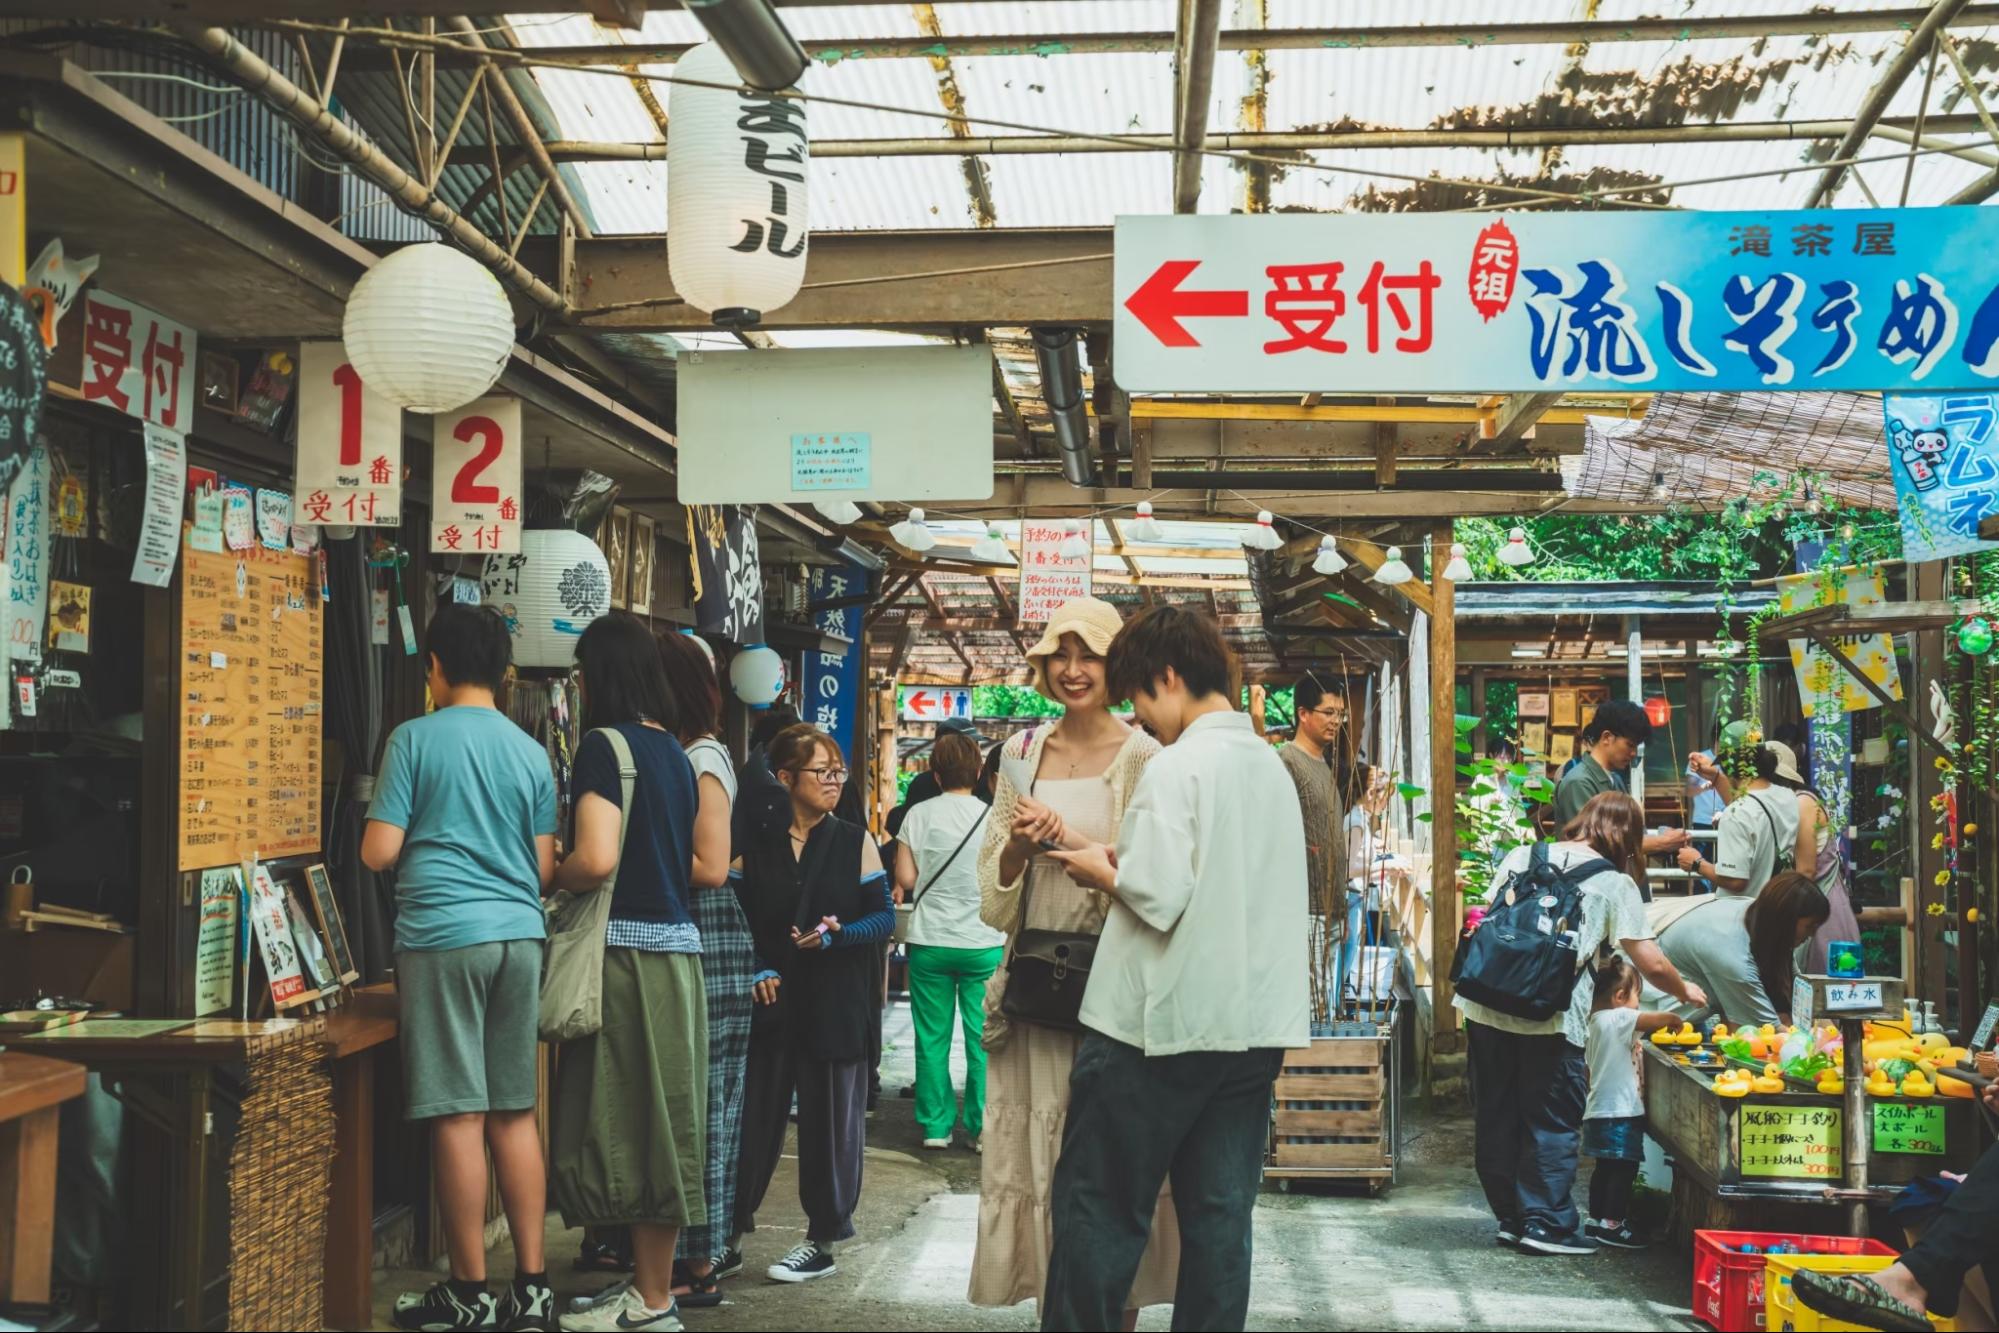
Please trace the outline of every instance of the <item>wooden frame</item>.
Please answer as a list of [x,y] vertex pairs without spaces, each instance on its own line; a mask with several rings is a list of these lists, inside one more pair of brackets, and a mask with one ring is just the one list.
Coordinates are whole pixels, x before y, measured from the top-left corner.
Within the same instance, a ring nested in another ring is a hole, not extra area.
[[630,569],[631,512],[621,507],[614,507],[604,522],[605,539],[604,550],[610,573],[610,605],[618,609],[628,608],[627,592]]
[[359,977],[328,871],[324,864],[313,864],[304,868],[309,899],[318,920],[320,933],[334,964],[340,983],[351,986]]
[[631,517],[629,540],[629,592],[626,607],[636,615],[650,615],[653,601],[657,536],[655,520],[648,516],[634,513]]

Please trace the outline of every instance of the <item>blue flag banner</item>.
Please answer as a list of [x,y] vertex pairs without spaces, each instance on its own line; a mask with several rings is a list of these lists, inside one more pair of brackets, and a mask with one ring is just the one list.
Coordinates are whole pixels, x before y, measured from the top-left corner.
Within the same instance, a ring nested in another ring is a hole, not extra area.
[[1999,398],[1986,393],[1938,396],[1884,395],[1884,432],[1896,490],[1905,560],[1924,561],[1998,548],[1999,542],[1978,540],[1980,521],[1999,512]]
[[[845,656],[816,652],[806,653],[801,694],[801,716],[834,738],[851,766],[862,762],[856,749],[860,720],[862,649],[860,642],[864,606],[858,604],[814,611],[813,622],[823,633],[841,636],[853,642]],[[850,561],[836,566],[812,568],[808,581],[808,600],[815,605],[864,594],[869,586],[866,571]]]

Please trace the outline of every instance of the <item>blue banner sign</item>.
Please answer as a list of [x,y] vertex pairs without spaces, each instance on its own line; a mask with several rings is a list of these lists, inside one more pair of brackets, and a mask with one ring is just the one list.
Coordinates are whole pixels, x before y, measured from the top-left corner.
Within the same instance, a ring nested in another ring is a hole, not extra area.
[[1999,547],[1999,543],[1978,540],[1980,522],[1999,512],[1999,399],[1987,393],[1938,396],[1884,395],[1884,432],[1896,490],[1905,560],[1926,561]]
[[[859,732],[862,650],[860,645],[863,605],[859,604],[815,610],[812,621],[824,633],[848,638],[852,643],[844,657],[815,651],[806,653],[801,695],[801,717],[829,734],[839,745],[850,765],[858,765],[862,758],[855,748]],[[866,572],[854,563],[847,562],[831,567],[814,566],[808,580],[809,602],[817,604],[865,594],[869,585]]]

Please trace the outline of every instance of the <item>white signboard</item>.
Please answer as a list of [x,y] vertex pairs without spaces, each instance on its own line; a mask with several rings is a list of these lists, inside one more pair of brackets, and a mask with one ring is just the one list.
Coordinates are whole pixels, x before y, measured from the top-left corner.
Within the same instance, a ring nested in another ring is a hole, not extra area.
[[523,465],[521,405],[516,398],[495,396],[480,399],[453,411],[436,415],[432,465],[431,552],[450,554],[514,554],[520,550]]
[[1054,611],[1067,601],[1093,595],[1093,556],[1062,557],[1059,548],[1067,533],[1064,522],[1029,519],[1022,520],[1017,622],[1023,627],[1045,626]]
[[400,406],[366,388],[338,341],[303,342],[300,349],[297,396],[298,422],[293,521],[300,524],[395,527],[401,523],[402,438]]
[[275,1007],[283,1008],[305,996],[306,986],[295,940],[292,935],[284,895],[277,887],[267,867],[256,862],[249,870],[249,903],[251,916]]
[[904,720],[936,722],[949,718],[972,718],[972,691],[970,687],[907,687],[903,693],[901,716]]
[[685,353],[677,361],[678,499],[684,504],[891,500],[898,501],[983,500],[993,493],[992,354],[984,345],[963,346],[831,348]]
[[1826,987],[1826,1010],[1831,1014],[1846,1012],[1878,1012],[1883,1006],[1883,987],[1879,981],[1851,981],[1847,982],[1830,982]]
[[192,428],[196,400],[195,377],[197,361],[195,332],[142,307],[99,290],[85,293],[80,394],[85,401],[102,402],[155,425],[184,434]]

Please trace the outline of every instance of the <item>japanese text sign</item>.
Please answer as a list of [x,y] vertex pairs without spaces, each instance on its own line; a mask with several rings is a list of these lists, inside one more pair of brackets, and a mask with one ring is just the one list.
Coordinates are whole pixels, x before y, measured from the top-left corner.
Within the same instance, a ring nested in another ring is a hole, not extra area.
[[400,406],[366,388],[338,341],[303,342],[299,358],[297,451],[292,521],[301,524],[396,527],[401,523],[402,439]]
[[1118,219],[1115,238],[1114,305],[1118,386],[1129,391],[1380,392],[1582,390],[1974,389],[1999,383],[1999,224],[1979,208],[1888,210],[1377,215],[1137,216]]
[[196,332],[133,303],[95,289],[85,294],[80,391],[84,401],[102,402],[155,425],[184,434],[192,428],[195,405]]
[[807,583],[813,623],[823,633],[852,640],[845,655],[820,652],[806,652],[801,693],[801,716],[833,738],[851,764],[859,764],[860,752],[856,749],[860,704],[861,651],[859,643],[863,607],[858,604],[843,606],[824,605],[866,595],[868,584],[866,572],[850,561],[834,567],[813,567]]
[[867,432],[792,433],[792,490],[797,491],[866,491],[871,485],[871,435]]
[[[1823,705],[1849,712],[1879,707],[1880,700],[1851,672],[1857,670],[1898,700],[1904,696],[1891,635],[1878,634],[1844,639],[1844,656],[1852,671],[1808,638],[1790,639],[1790,655],[1798,681],[1802,711],[1806,717],[1813,717]],[[1884,600],[1884,575],[1878,570],[1847,569],[1841,573],[1791,575],[1778,578],[1780,608],[1786,615],[1822,605],[1842,603],[1855,608],[1876,605]]]
[[1066,535],[1063,523],[1025,519],[1021,522],[1021,543],[1017,622],[1023,627],[1046,625],[1056,609],[1069,600],[1093,595],[1093,555],[1065,557],[1058,550]]
[[517,399],[498,396],[479,399],[458,409],[436,415],[432,465],[431,552],[468,554],[517,553],[520,548],[523,467],[521,406]]
[[1999,510],[1999,396],[1975,393],[1940,397],[1884,396],[1884,436],[1896,490],[1905,559],[1918,562],[1997,548],[1999,544],[1978,540],[1980,523]]
[[1835,1179],[1841,1175],[1841,1108],[1828,1106],[1772,1106],[1744,1104],[1739,1117],[1739,1168],[1743,1177],[1802,1179]]
[[972,703],[972,691],[970,687],[906,687],[901,693],[901,717],[905,720],[935,722],[950,718],[971,718],[973,714]]
[[1880,981],[1859,981],[1843,982],[1833,981],[1825,986],[1825,1010],[1828,1015],[1839,1014],[1872,1013],[1882,1010],[1884,1006],[1883,986]]
[[1872,1104],[1872,1148],[1875,1153],[1900,1153],[1940,1155],[1946,1153],[1946,1109],[1938,1105],[1913,1105],[1899,1102],[1877,1101]]

